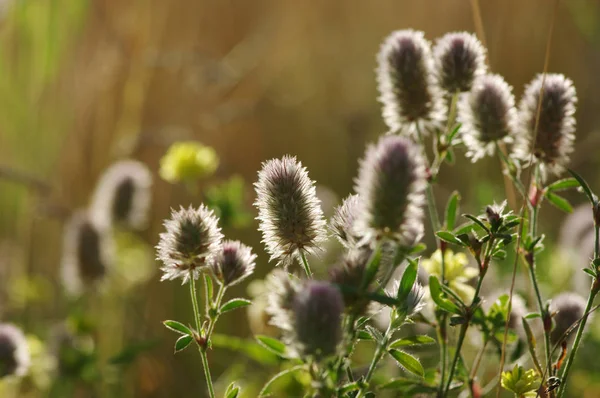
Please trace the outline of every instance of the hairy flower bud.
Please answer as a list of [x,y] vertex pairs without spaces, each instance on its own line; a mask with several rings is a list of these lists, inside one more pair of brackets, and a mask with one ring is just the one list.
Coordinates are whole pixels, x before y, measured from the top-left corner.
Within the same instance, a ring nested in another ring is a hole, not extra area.
[[250,247],[245,245],[238,241],[233,241],[229,240],[223,242],[221,249],[215,256],[211,262],[211,266],[213,273],[219,282],[225,286],[231,286],[240,282],[252,274],[255,268],[255,261],[257,256],[253,254]]
[[81,294],[84,288],[91,288],[104,278],[113,261],[114,251],[112,239],[107,230],[93,222],[85,211],[80,210],[74,213],[67,223],[63,237],[63,252],[61,266],[62,279],[65,289],[71,294]]
[[254,184],[257,195],[254,205],[258,208],[259,214],[257,218],[260,224],[259,229],[262,233],[267,252],[271,255],[270,260],[277,260],[279,264],[290,265],[294,258],[302,252],[313,253],[326,238],[325,223],[319,201],[316,196],[314,182],[309,178],[307,170],[295,157],[285,156],[281,159],[275,159],[265,162],[258,176],[258,181]]
[[394,31],[385,40],[378,55],[377,81],[380,94],[379,100],[383,105],[383,116],[386,123],[393,132],[402,131],[415,135],[417,128],[426,128],[438,126],[444,117],[444,101],[436,80],[434,68],[434,63],[429,42],[424,37],[423,32],[410,30]]
[[[560,74],[541,74],[525,87],[525,92],[519,106],[519,130],[514,152],[514,156],[527,163],[532,151],[536,161],[542,165],[542,171],[547,170],[555,174],[561,173],[569,161],[569,156],[572,152],[575,135],[576,121],[574,116],[577,100],[576,91],[571,80]],[[540,96],[543,84],[544,86],[540,104]],[[540,105],[539,120],[538,119],[538,105]]]
[[0,324],[0,380],[7,376],[16,376],[20,377],[25,375],[30,365],[30,354],[26,339],[21,330],[15,326],[10,324]]
[[[552,345],[559,343],[562,339],[564,334],[570,327],[581,319],[585,312],[586,300],[578,294],[567,292],[559,295],[552,299],[551,308],[550,306],[551,312],[555,312],[554,318],[554,327],[550,336]],[[570,334],[568,340],[572,340],[574,333],[574,329]]]
[[268,295],[268,303],[266,311],[271,317],[270,323],[278,328],[288,332],[293,330],[293,305],[295,298],[301,287],[300,282],[295,277],[280,269],[276,269],[266,278],[266,283]]
[[[408,295],[404,301],[398,305],[397,309],[399,313],[406,317],[410,317],[416,314],[421,311],[425,307],[425,303],[423,299],[425,291],[422,285],[417,281],[415,281]],[[400,284],[400,280],[394,281],[392,295],[395,296],[399,290]]]
[[423,216],[424,190],[426,185],[425,168],[420,149],[407,139],[397,136],[384,136],[374,145],[368,147],[364,158],[360,163],[358,177],[355,182],[355,191],[361,198],[355,224],[357,233],[370,239],[388,238],[397,241],[402,247],[410,247],[417,243],[421,237],[423,229]]
[[344,306],[342,297],[338,289],[329,283],[317,281],[308,281],[295,297],[293,306],[295,319],[294,320],[295,344],[299,354],[303,357],[309,356],[319,359],[334,354],[341,339],[341,323]]
[[161,270],[165,273],[160,280],[171,280],[182,277],[184,283],[189,280],[190,274],[197,279],[201,269],[207,267],[215,256],[221,249],[221,241],[223,236],[218,225],[218,220],[214,213],[205,206],[201,205],[196,209],[191,206],[186,209],[182,207],[177,211],[172,210],[171,219],[164,221],[166,232],[160,234],[160,239],[157,247],[157,258],[164,264]]
[[92,216],[96,223],[102,224],[106,223],[110,225],[119,224],[135,229],[142,229],[147,223],[148,214],[150,209],[152,176],[146,165],[137,161],[129,160],[117,162],[107,169],[100,179],[97,185],[91,207]]
[[453,32],[446,34],[438,40],[433,50],[439,82],[442,88],[449,94],[468,91],[471,89],[473,82],[476,78],[485,74],[487,69],[485,62],[485,57],[486,51],[475,35],[465,32]]
[[336,208],[329,224],[329,228],[333,234],[346,248],[354,248],[359,240],[360,242],[360,236],[357,236],[354,229],[354,223],[360,200],[358,195],[354,194],[347,197],[340,206],[336,207]]
[[492,156],[497,142],[511,142],[516,128],[516,118],[517,114],[512,89],[500,75],[485,75],[476,79],[470,92],[462,98],[458,105],[457,119],[462,125],[461,130],[464,142],[467,148],[467,156],[474,162],[487,155]]

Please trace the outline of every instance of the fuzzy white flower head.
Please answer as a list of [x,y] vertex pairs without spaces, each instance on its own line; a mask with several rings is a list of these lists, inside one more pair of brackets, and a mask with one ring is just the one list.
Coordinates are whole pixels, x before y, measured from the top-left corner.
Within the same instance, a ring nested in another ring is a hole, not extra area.
[[270,324],[290,333],[293,329],[294,320],[293,305],[296,294],[301,290],[301,283],[296,277],[280,269],[276,269],[266,277],[267,305],[266,311],[271,317]]
[[467,148],[467,156],[474,162],[484,157],[493,155],[498,142],[512,143],[517,121],[517,113],[512,89],[500,75],[485,75],[476,79],[470,92],[459,100],[457,119],[461,124],[461,132],[463,140]]
[[424,191],[426,184],[426,173],[423,159],[421,155],[420,148],[407,139],[399,136],[384,136],[375,144],[368,147],[365,156],[360,163],[358,176],[355,182],[355,190],[361,199],[359,203],[355,224],[357,234],[372,242],[381,238],[386,238],[394,240],[401,246],[407,248],[414,246],[421,238],[423,231],[423,217]]
[[437,41],[433,51],[439,83],[442,88],[449,94],[470,91],[474,80],[486,73],[487,69],[485,62],[486,50],[474,34],[466,32],[452,32],[446,34]]
[[[550,309],[555,314],[553,318],[554,323],[554,327],[551,333],[551,341],[554,345],[560,343],[564,337],[565,332],[572,326],[582,318],[585,313],[586,301],[583,297],[576,293],[566,292],[567,293],[562,293],[552,299]],[[576,330],[572,330],[570,334],[567,338],[568,342],[572,340]]]
[[127,160],[117,162],[108,168],[101,177],[96,187],[91,206],[91,216],[97,224],[105,224],[109,225],[120,224],[133,229],[143,229],[147,224],[151,200],[152,176],[146,165],[138,161]]
[[221,250],[215,255],[211,264],[212,271],[218,281],[225,286],[231,286],[237,284],[245,279],[253,273],[255,268],[256,255],[252,253],[251,248],[238,241],[233,241],[229,240],[223,242]]
[[93,288],[103,280],[114,259],[114,243],[109,233],[104,226],[95,224],[86,211],[81,210],[74,213],[66,224],[63,236],[63,251],[61,265],[61,273],[63,284],[67,292],[72,295],[79,295],[87,288]]
[[[573,150],[573,145],[575,138],[576,120],[574,116],[577,100],[576,91],[572,81],[561,74],[545,74],[540,74],[530,83],[526,86],[524,95],[519,105],[518,117],[519,128],[514,149],[513,156],[524,163],[528,163],[532,152],[534,156],[534,162],[539,163],[544,176],[548,171],[556,175],[562,173],[569,161],[569,157]],[[538,108],[543,83],[544,85],[538,121]]]
[[[404,314],[408,317],[410,317],[418,313],[425,307],[426,303],[424,299],[425,290],[421,284],[417,281],[415,281],[408,295],[404,301],[398,305],[398,309]],[[402,280],[398,279],[392,282],[392,288],[387,290],[388,295],[392,297],[396,297],[398,293],[400,286],[401,281]]]
[[31,360],[28,345],[25,337],[22,331],[12,324],[0,324],[0,380],[5,377],[10,376],[14,376],[21,377],[25,375],[29,369]]
[[309,178],[307,170],[295,157],[285,156],[281,159],[273,159],[264,163],[262,168],[258,175],[258,181],[254,184],[257,195],[254,205],[258,208],[259,229],[262,233],[264,243],[271,260],[277,260],[279,264],[287,266],[291,264],[294,258],[303,253],[314,253],[326,239],[326,225],[320,203],[316,195],[314,182]]
[[164,273],[161,280],[171,280],[182,277],[183,283],[189,282],[190,275],[197,279],[201,271],[207,268],[215,255],[219,253],[223,236],[218,225],[218,220],[213,211],[209,209],[203,204],[196,208],[190,207],[186,209],[182,207],[177,211],[172,211],[171,218],[163,223],[167,231],[160,234],[160,239],[157,247],[157,259],[163,262],[161,269]]
[[335,237],[347,248],[354,248],[360,239],[360,237],[355,234],[354,227],[354,223],[360,200],[358,195],[354,194],[355,195],[350,195],[336,208],[332,217],[329,223],[329,228]]
[[443,95],[436,78],[434,61],[431,52],[431,45],[424,37],[424,32],[410,30],[393,31],[385,40],[378,55],[377,79],[380,95],[379,100],[383,105],[383,116],[386,123],[393,132],[399,132],[413,136],[417,136],[417,128],[424,132],[441,125],[445,117],[445,109]]

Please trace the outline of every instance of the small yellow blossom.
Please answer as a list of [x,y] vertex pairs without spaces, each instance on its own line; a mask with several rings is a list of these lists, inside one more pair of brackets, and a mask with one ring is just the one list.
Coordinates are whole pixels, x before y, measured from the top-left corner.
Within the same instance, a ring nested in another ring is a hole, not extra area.
[[[474,295],[474,288],[468,284],[470,280],[478,275],[477,269],[468,266],[468,257],[463,253],[455,253],[447,249],[444,256],[445,268],[445,277],[449,287],[461,297],[466,303],[470,303]],[[441,279],[441,268],[442,256],[440,250],[436,250],[429,259],[423,260],[421,264],[428,274],[436,276],[439,279]]]
[[160,159],[160,169],[159,174],[165,180],[172,183],[184,181],[189,182],[201,178],[212,175],[218,166],[219,162],[219,158],[213,148],[204,145],[198,142],[189,141],[187,142],[177,142],[172,145],[164,156]]
[[520,365],[515,365],[512,371],[507,371],[502,373],[501,384],[503,388],[514,393],[516,397],[521,397],[532,398],[536,396],[541,383],[540,377],[536,371],[532,369],[525,371]]

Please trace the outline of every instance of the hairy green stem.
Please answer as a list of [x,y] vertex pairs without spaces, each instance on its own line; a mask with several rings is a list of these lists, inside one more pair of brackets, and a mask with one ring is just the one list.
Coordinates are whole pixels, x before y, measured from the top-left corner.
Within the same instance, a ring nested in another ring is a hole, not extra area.
[[312,273],[308,262],[306,258],[305,254],[301,249],[300,251],[300,256],[302,264],[304,268],[306,274],[308,278],[312,278]]
[[199,349],[202,361],[205,377],[206,378],[209,395],[210,398],[215,398],[215,394],[211,376],[209,366],[207,355],[205,349],[199,348],[201,349]]
[[[199,307],[198,302],[196,289],[194,276],[191,270],[190,272],[190,292],[197,332],[201,334],[201,327]],[[206,352],[206,348],[199,346],[199,351],[201,356],[204,373],[210,398],[214,398],[215,396],[214,389],[211,376]]]
[[[562,398],[563,394],[565,393],[570,369],[573,363],[583,336],[584,329],[588,319],[589,313],[593,304],[594,300],[600,289],[600,284],[598,283],[598,279],[594,279],[590,291],[583,317],[577,329],[577,331],[570,354],[568,358],[561,377],[562,381],[557,397]],[[595,227],[595,232],[594,259],[597,259],[600,255],[600,225],[596,224]]]
[[379,341],[375,352],[367,373],[364,378],[364,384],[357,393],[356,398],[362,398],[365,394],[368,387],[371,379],[387,347],[388,342],[392,335],[394,330],[392,327],[394,320],[393,314],[391,314],[389,323],[386,331],[381,341]]

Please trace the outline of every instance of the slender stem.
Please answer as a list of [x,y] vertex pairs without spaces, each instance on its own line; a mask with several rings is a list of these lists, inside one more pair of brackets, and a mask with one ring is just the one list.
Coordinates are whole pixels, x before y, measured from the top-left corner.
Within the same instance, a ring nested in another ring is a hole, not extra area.
[[301,249],[300,251],[300,255],[301,261],[305,271],[308,278],[312,278],[312,273],[308,262],[306,258],[305,254]]
[[226,285],[220,285],[213,307],[216,310],[213,316],[210,317],[210,321],[208,329],[206,336],[207,341],[210,340],[211,335],[214,330],[215,326],[220,314],[218,310],[221,306],[221,303],[226,290]]
[[386,349],[388,342],[392,335],[394,330],[392,326],[394,320],[392,312],[390,319],[387,329],[381,341],[379,342],[368,370],[365,376],[364,381],[364,386],[360,388],[355,398],[362,398],[365,394],[375,370],[383,355]]
[[[598,283],[598,279],[594,279],[590,291],[583,318],[579,324],[573,345],[571,349],[571,352],[568,358],[561,377],[562,382],[557,397],[561,398],[565,392],[570,369],[573,363],[582,338],[584,329],[587,322],[588,316],[596,296],[600,289],[600,284]],[[600,255],[600,225],[596,224],[595,227],[595,245],[594,258],[597,259]]]
[[465,322],[461,327],[458,339],[456,350],[452,364],[450,370],[444,391],[443,397],[446,397],[448,394],[452,380],[460,354],[460,351],[462,347],[466,334],[470,322]]
[[199,349],[202,360],[203,367],[209,393],[209,398],[214,398],[215,394],[211,376],[209,366],[206,350],[204,350],[200,348],[201,349]]
[[[535,273],[535,264],[533,263],[528,266],[530,275],[534,289],[539,310],[542,318],[546,317],[545,312],[547,311],[544,307],[539,287]],[[551,350],[550,337],[550,331],[544,330],[544,339],[546,362],[546,367],[548,375],[552,375],[552,364],[551,355],[550,348]]]
[[[194,276],[192,271],[190,271],[190,292],[197,332],[201,334],[201,325],[199,308],[196,289]],[[206,352],[206,348],[199,346],[199,350],[201,357],[205,376],[210,398],[214,398],[215,396],[214,389],[211,376]]]

